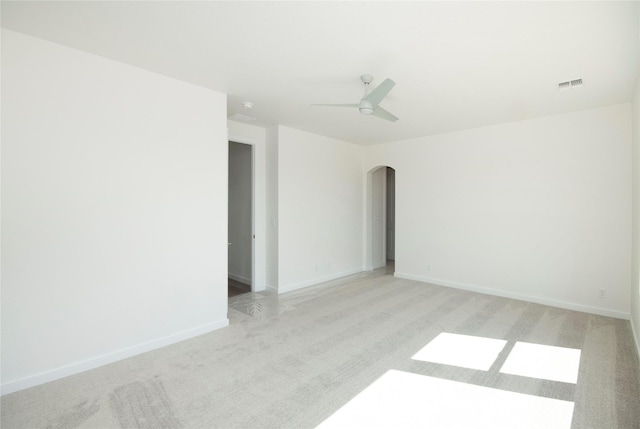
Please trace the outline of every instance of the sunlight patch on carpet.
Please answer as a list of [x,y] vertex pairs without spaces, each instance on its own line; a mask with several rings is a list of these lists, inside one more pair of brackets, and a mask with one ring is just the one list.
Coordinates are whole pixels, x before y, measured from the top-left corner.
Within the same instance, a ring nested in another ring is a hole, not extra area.
[[486,371],[489,370],[507,342],[503,340],[465,335],[447,333],[443,332],[436,337],[417,353],[411,359]]
[[581,352],[579,349],[575,349],[552,346],[522,342],[517,342],[500,370],[501,373],[576,384],[577,383]]
[[317,427],[318,429],[377,428],[477,428],[506,429],[521,428],[570,429],[574,405],[572,402],[517,393],[393,370],[389,370]]

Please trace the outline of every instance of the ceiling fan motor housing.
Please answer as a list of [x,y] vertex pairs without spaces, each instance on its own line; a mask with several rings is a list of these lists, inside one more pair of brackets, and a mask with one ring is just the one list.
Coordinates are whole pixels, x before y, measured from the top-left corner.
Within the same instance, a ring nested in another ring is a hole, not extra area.
[[373,113],[374,109],[373,105],[369,101],[362,99],[359,105],[359,110],[361,114],[365,115],[369,115]]

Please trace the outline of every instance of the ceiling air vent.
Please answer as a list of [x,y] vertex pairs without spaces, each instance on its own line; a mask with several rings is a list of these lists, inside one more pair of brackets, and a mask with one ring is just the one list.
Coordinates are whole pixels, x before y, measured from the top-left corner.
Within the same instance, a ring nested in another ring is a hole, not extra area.
[[583,80],[581,79],[574,79],[576,80],[567,81],[558,83],[558,88],[561,90],[569,89],[573,87],[582,86],[583,84]]

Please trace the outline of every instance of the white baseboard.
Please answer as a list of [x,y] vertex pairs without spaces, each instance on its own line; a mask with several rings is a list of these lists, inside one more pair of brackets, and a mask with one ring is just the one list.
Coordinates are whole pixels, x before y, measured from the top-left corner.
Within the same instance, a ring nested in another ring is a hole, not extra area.
[[228,273],[228,278],[248,285],[251,285],[251,279],[238,275],[232,273]]
[[267,291],[278,293],[278,288],[274,286],[266,284],[266,290],[269,290]]
[[106,354],[62,367],[5,383],[0,386],[1,395],[5,395],[73,375],[119,361],[123,359],[147,352],[176,343],[191,338],[202,335],[229,325],[229,319],[224,319],[178,333]]
[[634,318],[630,318],[630,323],[632,331],[632,335],[636,346],[636,348],[638,359],[640,359],[640,336],[639,338],[640,331],[640,327],[636,327],[634,324]]
[[596,307],[556,300],[532,296],[474,285],[454,282],[440,279],[426,277],[403,273],[396,272],[394,276],[400,278],[422,282],[474,292],[519,300],[566,309],[594,314],[621,319],[630,320],[630,314],[614,310]]
[[269,287],[263,284],[261,285],[257,284],[254,286],[252,286],[252,292],[259,292],[267,290]]
[[281,294],[316,285],[348,276],[362,272],[362,267],[356,268],[337,273],[332,274],[316,278],[302,282],[278,287],[277,292]]

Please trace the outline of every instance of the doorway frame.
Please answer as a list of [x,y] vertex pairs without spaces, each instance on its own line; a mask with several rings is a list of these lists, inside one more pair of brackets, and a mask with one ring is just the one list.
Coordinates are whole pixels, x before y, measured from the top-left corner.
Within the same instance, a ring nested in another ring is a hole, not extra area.
[[251,292],[265,291],[266,287],[266,208],[265,200],[266,196],[266,146],[265,142],[261,142],[254,138],[233,133],[228,133],[227,142],[233,142],[252,146],[252,220],[251,233],[253,238],[252,242],[251,259],[252,268],[251,283]]
[[[374,173],[380,170],[384,170],[384,179],[382,183],[382,196],[381,200],[382,206],[380,227],[382,247],[381,251],[386,265],[387,245],[387,227],[386,223],[387,209],[387,168],[392,168],[395,172],[395,186],[397,190],[397,169],[389,164],[374,166],[367,171],[366,184],[366,195],[365,226],[365,253],[364,257],[366,270],[371,271],[378,267],[374,267],[374,250],[374,236],[376,223],[374,219]],[[397,213],[397,192],[395,192],[395,205]],[[394,255],[397,260],[397,255],[394,248]],[[393,240],[397,242],[397,233],[396,233],[396,240]],[[397,227],[396,225],[395,230],[397,232]]]

